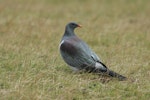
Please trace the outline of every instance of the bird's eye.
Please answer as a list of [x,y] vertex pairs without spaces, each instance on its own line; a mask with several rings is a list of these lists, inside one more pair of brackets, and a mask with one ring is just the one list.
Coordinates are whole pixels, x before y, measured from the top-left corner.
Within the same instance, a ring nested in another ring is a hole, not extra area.
[[73,28],[75,25],[76,24],[72,24]]

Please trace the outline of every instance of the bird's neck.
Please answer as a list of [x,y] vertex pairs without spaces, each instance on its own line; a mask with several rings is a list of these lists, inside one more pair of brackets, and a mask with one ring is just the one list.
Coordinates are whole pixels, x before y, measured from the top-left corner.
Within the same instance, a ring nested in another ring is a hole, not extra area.
[[75,36],[74,29],[71,29],[67,27],[66,28],[64,36]]

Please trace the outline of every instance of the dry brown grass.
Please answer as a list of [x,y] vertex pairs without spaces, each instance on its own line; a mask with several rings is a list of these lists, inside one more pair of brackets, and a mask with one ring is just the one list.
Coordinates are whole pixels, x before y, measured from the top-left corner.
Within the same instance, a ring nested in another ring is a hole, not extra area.
[[[86,100],[113,99],[146,100],[150,99],[150,61],[150,18],[149,7],[150,1],[148,0],[118,0],[114,1],[106,0],[78,0],[74,1],[66,0],[61,1],[57,0],[1,0],[0,3],[0,99],[3,100],[76,100]],[[128,77],[129,81],[119,82],[113,79],[108,82],[103,82],[103,78],[96,75],[84,73],[82,74],[73,73],[60,57],[58,47],[61,37],[63,34],[65,25],[71,21],[75,21],[83,25],[83,28],[76,30],[77,35],[87,42],[106,64],[111,69]]]

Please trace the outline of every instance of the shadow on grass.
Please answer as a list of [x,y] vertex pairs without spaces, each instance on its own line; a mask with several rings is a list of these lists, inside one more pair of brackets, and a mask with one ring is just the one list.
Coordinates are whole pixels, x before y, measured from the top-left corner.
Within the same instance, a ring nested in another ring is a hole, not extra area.
[[78,72],[70,70],[69,68],[66,68],[61,70],[64,71],[64,72],[69,74],[76,75],[78,77],[79,77],[84,80],[97,81],[102,82],[100,83],[105,84],[111,81],[116,80],[118,79],[116,78],[114,78],[109,76],[105,74],[99,73],[91,73],[83,71],[78,71]]

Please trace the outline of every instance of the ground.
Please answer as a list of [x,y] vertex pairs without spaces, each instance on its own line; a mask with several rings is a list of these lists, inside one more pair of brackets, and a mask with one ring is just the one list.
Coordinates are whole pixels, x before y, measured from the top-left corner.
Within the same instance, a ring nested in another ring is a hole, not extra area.
[[[3,100],[127,100],[148,100],[150,97],[150,28],[150,5],[150,0],[117,0],[113,1],[109,0],[61,0],[63,1],[55,0],[0,0],[0,99]],[[129,78],[127,81],[119,81],[114,78],[110,78],[89,73],[74,73],[64,62],[60,56],[58,46],[64,31],[65,26],[69,21],[74,21],[82,25],[82,27],[75,30],[76,34],[89,45],[109,68]]]

